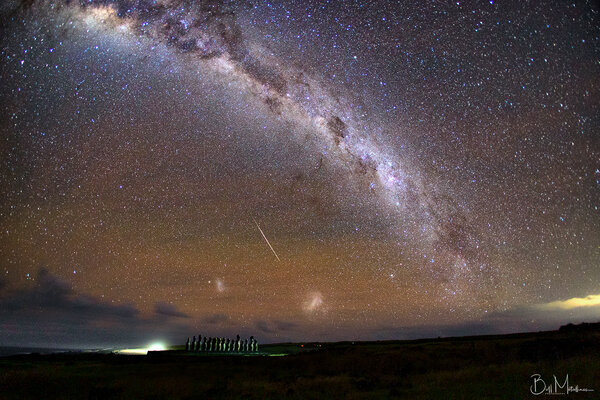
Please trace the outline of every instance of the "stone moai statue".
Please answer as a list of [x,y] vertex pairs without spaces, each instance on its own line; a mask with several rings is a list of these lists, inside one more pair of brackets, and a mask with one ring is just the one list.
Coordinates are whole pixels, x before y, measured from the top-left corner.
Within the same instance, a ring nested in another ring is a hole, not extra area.
[[198,335],[198,339],[194,351],[200,351],[201,346],[201,342],[202,336],[200,335]]
[[258,353],[259,349],[258,346],[258,342],[255,338],[254,347],[254,352]]
[[228,337],[226,340],[226,351],[229,352],[230,352],[231,341]]
[[206,351],[206,336],[204,336],[201,345],[201,351]]
[[190,339],[188,336],[185,346],[185,350],[188,351],[189,351],[190,347]]
[[239,352],[240,350],[240,338],[239,333],[236,337],[235,346],[234,352],[235,350],[235,352]]
[[218,338],[218,351],[221,352],[222,350],[222,344],[223,344],[222,340],[223,340],[222,338]]
[[191,344],[190,351],[194,351],[194,350],[196,346],[196,336],[193,336],[193,339]]
[[207,350],[208,352],[212,352],[212,346],[213,342],[212,337],[209,337],[207,344]]
[[248,350],[248,339],[245,339],[243,345],[243,352],[247,352]]
[[211,346],[212,347],[212,351],[217,351],[217,338],[213,338]]
[[249,351],[251,352],[255,352],[255,340],[253,336],[251,336],[250,339],[250,346]]

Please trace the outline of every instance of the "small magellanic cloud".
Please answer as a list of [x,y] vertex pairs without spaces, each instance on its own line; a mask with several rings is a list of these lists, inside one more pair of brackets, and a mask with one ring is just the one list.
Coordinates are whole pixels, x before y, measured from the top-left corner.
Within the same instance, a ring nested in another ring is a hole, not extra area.
[[560,309],[565,310],[583,307],[600,306],[600,294],[595,295],[589,295],[583,298],[573,298],[562,301],[555,301],[547,303],[541,304],[538,306],[543,309]]

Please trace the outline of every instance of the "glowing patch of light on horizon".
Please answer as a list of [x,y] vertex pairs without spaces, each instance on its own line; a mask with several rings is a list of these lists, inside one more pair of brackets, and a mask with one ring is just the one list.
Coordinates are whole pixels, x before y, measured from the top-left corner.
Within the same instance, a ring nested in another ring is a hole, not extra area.
[[145,348],[141,348],[121,349],[114,352],[118,354],[133,355],[146,355],[150,351],[164,351],[168,349],[165,344],[161,342],[154,342]]
[[556,301],[539,305],[538,307],[542,309],[561,309],[565,310],[583,307],[600,306],[600,294],[597,295],[589,295],[584,298],[573,298],[562,301]]

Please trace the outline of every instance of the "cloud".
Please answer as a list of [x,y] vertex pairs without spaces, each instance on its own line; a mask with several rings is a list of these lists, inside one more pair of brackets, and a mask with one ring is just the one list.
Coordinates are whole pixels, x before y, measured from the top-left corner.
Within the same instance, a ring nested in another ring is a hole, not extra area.
[[217,313],[207,316],[202,319],[202,322],[209,324],[219,324],[227,321],[230,318],[226,315],[221,313]]
[[507,310],[491,312],[476,319],[444,325],[423,325],[407,327],[402,327],[390,325],[381,325],[364,331],[360,334],[369,339],[409,339],[479,335],[502,334],[555,330],[568,323],[600,322],[600,295],[592,295],[582,298],[574,298],[563,301],[555,301],[541,304],[525,305],[516,306]]
[[7,346],[73,347],[77,348],[102,347],[141,347],[157,340],[173,343],[185,343],[185,338],[196,332],[211,336],[233,337],[233,328],[245,338],[260,332],[264,334],[263,339],[279,337],[279,333],[292,329],[297,326],[292,322],[277,320],[256,322],[253,328],[238,327],[228,314],[215,313],[196,319],[178,309],[175,305],[162,301],[154,304],[153,314],[144,314],[132,304],[114,304],[99,298],[77,292],[68,283],[44,269],[40,269],[32,284],[28,287],[11,290],[11,286],[3,280],[0,286],[0,343]]
[[133,304],[112,304],[93,296],[78,293],[72,289],[68,283],[53,275],[45,269],[40,269],[32,286],[11,291],[9,286],[5,285],[0,289],[0,343],[6,345],[68,347],[112,347],[144,344],[157,339],[180,341],[182,337],[192,330],[190,325],[171,321],[165,324],[165,316],[180,317],[184,315],[173,306],[158,303],[155,308],[156,313],[144,317]]
[[175,317],[184,318],[190,318],[189,315],[178,310],[176,306],[165,302],[157,302],[155,304],[154,311],[156,314]]
[[294,328],[298,327],[298,324],[288,321],[274,320],[273,323],[274,323],[278,330],[285,331],[294,329]]
[[262,320],[257,320],[255,323],[256,328],[260,330],[260,331],[264,333],[271,334],[276,333],[274,332],[276,331],[269,327],[269,325],[266,321]]
[[19,290],[2,297],[0,301],[3,307],[1,312],[8,313],[14,312],[24,314],[37,313],[41,311],[52,313],[65,312],[77,315],[83,320],[99,317],[111,316],[129,318],[136,316],[140,312],[131,304],[114,305],[103,302],[91,296],[76,294],[67,283],[52,275],[46,269],[42,268],[38,272],[34,287]]
[[132,304],[115,304],[73,290],[69,284],[44,269],[40,269],[34,282],[28,287],[14,290],[5,282],[0,285],[0,343],[7,345],[63,347],[139,347],[160,339],[169,343],[185,343],[185,338],[194,333],[211,336],[234,337],[234,328],[242,337],[257,336],[263,342],[287,340],[344,339],[349,340],[406,339],[507,333],[556,329],[568,323],[593,322],[600,321],[600,306],[597,302],[599,296],[594,295],[557,302],[520,306],[504,311],[490,312],[478,319],[444,326],[436,325],[406,327],[389,325],[370,326],[358,330],[350,324],[346,327],[335,327],[304,319],[301,313],[295,321],[272,319],[258,319],[246,327],[240,327],[232,317],[223,313],[212,313],[196,320],[179,310],[175,305],[165,302],[156,302],[152,314],[144,314]]
[[255,327],[260,331],[267,334],[276,334],[280,332],[292,330],[298,326],[296,323],[287,321],[275,320],[271,321],[261,320],[256,320],[255,323]]
[[547,310],[558,309],[567,310],[576,308],[585,307],[600,306],[600,294],[596,295],[589,295],[583,298],[573,298],[562,301],[555,301],[538,305],[537,307],[543,310]]

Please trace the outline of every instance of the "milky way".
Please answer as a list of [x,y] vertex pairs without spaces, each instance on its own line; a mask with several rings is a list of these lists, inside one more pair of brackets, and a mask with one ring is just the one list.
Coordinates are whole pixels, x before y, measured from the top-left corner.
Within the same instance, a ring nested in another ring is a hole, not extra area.
[[[122,319],[122,306],[134,311],[118,326],[146,330],[166,308],[172,310],[161,334],[172,337],[191,329],[224,333],[238,331],[263,333],[266,340],[297,338],[404,337],[443,333],[509,331],[551,326],[564,315],[530,315],[529,307],[599,293],[599,189],[598,134],[600,57],[597,7],[585,2],[531,6],[455,2],[410,5],[387,2],[300,2],[146,1],[32,2],[3,5],[2,77],[3,121],[2,226],[3,296],[8,308],[6,333],[36,323],[26,306],[18,318],[14,299],[57,294],[58,332],[71,325],[82,295],[99,315],[80,324],[103,327],[111,306]],[[106,328],[93,340],[106,341],[120,329]],[[597,308],[586,308],[586,318],[598,318]]]

